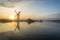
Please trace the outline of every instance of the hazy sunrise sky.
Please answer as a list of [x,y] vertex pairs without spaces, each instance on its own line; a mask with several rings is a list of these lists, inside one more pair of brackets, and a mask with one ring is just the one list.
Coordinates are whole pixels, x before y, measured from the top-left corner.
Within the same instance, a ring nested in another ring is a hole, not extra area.
[[14,11],[16,10],[18,11],[16,12],[21,11],[21,17],[22,19],[31,18],[37,18],[46,17],[44,16],[55,14],[60,13],[60,0],[0,0],[0,18],[9,18],[10,14],[11,15],[15,16],[16,15]]

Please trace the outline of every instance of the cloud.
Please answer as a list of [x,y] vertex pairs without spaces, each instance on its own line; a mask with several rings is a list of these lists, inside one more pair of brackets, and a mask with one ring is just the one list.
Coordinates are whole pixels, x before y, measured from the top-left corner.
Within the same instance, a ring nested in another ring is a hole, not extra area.
[[13,8],[14,6],[12,3],[7,0],[0,0],[0,6],[2,7]]
[[36,1],[34,0],[0,0],[0,6],[2,7],[13,8],[15,7],[15,4],[19,3],[25,1],[23,2],[30,1]]
[[19,2],[24,0],[9,0],[7,1],[14,2]]
[[0,6],[2,7],[13,8],[14,8],[14,3],[19,2],[21,1],[19,0],[0,0]]
[[16,2],[27,1],[38,1],[36,0],[7,0],[11,2]]
[[0,6],[2,7],[13,8],[15,7],[13,6],[19,2],[23,1],[25,0],[0,0]]
[[14,5],[7,3],[0,3],[1,8],[2,7],[13,8],[14,6]]

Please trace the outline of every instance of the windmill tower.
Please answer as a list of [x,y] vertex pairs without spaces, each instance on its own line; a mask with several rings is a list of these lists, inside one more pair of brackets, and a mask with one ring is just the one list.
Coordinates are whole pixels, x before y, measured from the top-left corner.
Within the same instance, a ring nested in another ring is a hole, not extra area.
[[15,11],[17,18],[17,25],[15,31],[18,29],[19,31],[20,29],[19,22],[20,18],[19,20],[20,16],[19,14],[22,13],[20,11],[18,12]]

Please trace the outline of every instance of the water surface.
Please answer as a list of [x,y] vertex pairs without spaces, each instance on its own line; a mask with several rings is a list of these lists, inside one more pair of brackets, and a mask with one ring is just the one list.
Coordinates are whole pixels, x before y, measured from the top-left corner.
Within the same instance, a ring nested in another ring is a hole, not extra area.
[[[58,38],[59,36],[60,38],[60,23],[48,22],[41,22],[43,23],[39,22],[36,22],[29,24],[26,22],[20,22],[20,32],[18,29],[15,31],[14,31],[16,27],[16,22],[11,22],[9,23],[0,23],[0,33],[4,32],[13,31],[19,34],[20,35],[26,37],[26,36],[30,37],[28,36],[35,37],[33,36],[40,37],[46,36],[44,37],[49,36],[53,37],[51,36],[55,37],[54,36]],[[18,33],[18,32],[19,32],[20,33]],[[44,36],[41,36],[42,35]]]

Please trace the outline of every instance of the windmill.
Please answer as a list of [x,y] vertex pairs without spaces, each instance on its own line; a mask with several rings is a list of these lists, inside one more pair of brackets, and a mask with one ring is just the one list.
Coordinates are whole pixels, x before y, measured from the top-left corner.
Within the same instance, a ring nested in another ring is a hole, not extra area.
[[19,16],[20,12],[20,10],[18,13],[15,9],[15,11],[17,18],[17,25],[15,29],[16,32],[16,29],[20,30],[19,21],[20,16],[19,18],[20,14]]

